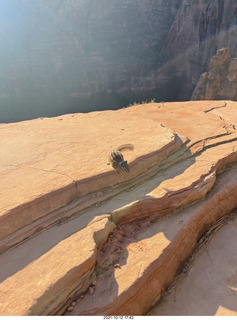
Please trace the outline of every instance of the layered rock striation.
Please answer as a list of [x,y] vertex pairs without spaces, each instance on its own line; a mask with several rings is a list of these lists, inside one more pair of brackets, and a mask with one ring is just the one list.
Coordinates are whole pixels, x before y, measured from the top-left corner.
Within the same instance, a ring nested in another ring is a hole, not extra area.
[[[150,315],[173,315],[177,316],[192,315],[197,314],[201,315],[236,316],[236,268],[233,262],[236,253],[235,240],[237,237],[237,210],[231,214],[218,220],[216,224],[199,240],[199,244],[185,269],[185,272],[180,274],[177,278],[168,295],[161,300],[158,306],[151,311]],[[195,287],[195,290],[190,289]]]
[[[144,315],[157,303],[167,287],[173,283],[176,275],[193,252],[201,236],[222,217],[236,209],[237,171],[237,122],[236,103],[229,101],[195,101],[178,103],[154,103],[135,106],[120,110],[66,115],[55,118],[44,118],[12,124],[0,124],[2,144],[0,175],[1,179],[1,221],[0,258],[1,265],[0,284],[0,315]],[[130,167],[130,173],[116,173],[107,163],[108,153],[124,143],[133,143],[134,151],[124,150],[123,154]],[[234,268],[237,262],[233,259]]]

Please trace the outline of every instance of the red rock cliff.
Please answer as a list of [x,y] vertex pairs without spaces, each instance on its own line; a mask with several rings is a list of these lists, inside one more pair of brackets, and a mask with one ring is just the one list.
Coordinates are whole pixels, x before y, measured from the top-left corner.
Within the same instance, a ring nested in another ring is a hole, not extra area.
[[208,72],[203,73],[200,77],[199,81],[192,95],[191,100],[208,100],[213,99],[217,100],[228,99],[236,101],[237,99],[237,58],[231,58],[230,51],[228,48],[224,48],[217,51],[216,55],[213,56],[210,62]]

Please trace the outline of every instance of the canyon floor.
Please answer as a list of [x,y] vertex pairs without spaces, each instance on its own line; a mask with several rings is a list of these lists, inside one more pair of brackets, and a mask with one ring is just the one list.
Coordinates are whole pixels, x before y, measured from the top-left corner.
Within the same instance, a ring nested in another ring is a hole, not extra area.
[[[191,101],[174,103],[152,103],[133,106],[119,110],[64,115],[54,118],[44,118],[8,124],[0,124],[1,142],[0,169],[1,185],[0,282],[0,315],[170,315],[236,315],[237,266],[236,245],[237,227],[236,222],[237,196],[237,103],[230,101]],[[116,172],[107,162],[109,152],[126,143],[134,144],[134,150],[121,151],[130,166],[130,173]],[[200,254],[198,250],[201,239],[209,239],[210,230],[214,230],[211,240]]]

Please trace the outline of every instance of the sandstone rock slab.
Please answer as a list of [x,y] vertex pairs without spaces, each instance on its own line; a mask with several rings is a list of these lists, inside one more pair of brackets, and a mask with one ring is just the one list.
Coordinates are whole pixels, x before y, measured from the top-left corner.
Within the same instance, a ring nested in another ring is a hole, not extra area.
[[54,247],[46,253],[31,263],[8,278],[0,284],[0,290],[1,294],[0,303],[0,315],[45,315],[55,313],[63,307],[65,302],[73,292],[83,290],[89,286],[88,280],[93,271],[95,265],[97,250],[97,246],[106,241],[108,233],[112,231],[115,225],[108,221],[108,215],[94,221],[86,228],[76,233],[70,237],[60,242]]
[[[166,287],[172,283],[179,269],[193,251],[200,236],[220,217],[236,208],[237,118],[236,103],[228,101],[187,102],[140,105],[121,110],[79,115],[68,115],[52,119],[40,119],[28,122],[0,126],[3,137],[3,148],[6,158],[1,158],[2,194],[2,232],[0,261],[2,268],[0,276],[2,282],[0,286],[4,293],[0,299],[0,314],[63,314],[69,306],[71,315],[114,314],[145,314],[160,298]],[[134,152],[123,152],[131,167],[131,174],[116,174],[106,163],[109,151],[124,143],[134,143]],[[8,144],[15,152],[18,165],[12,167],[13,156],[8,149]],[[24,298],[11,309],[20,294]],[[32,188],[33,183],[37,183],[37,189]],[[33,138],[26,135],[28,129]],[[10,197],[15,190],[16,198]],[[17,244],[11,251],[6,249]],[[19,282],[19,289],[13,290]],[[110,144],[112,136],[114,144]],[[109,129],[110,135],[105,135]],[[28,178],[26,173],[29,167]]]
[[[87,115],[68,115],[56,118],[46,118],[12,124],[0,124],[2,144],[1,163],[0,167],[1,181],[0,192],[2,201],[0,218],[2,226],[0,239],[9,238],[1,245],[3,251],[6,247],[6,243],[14,244],[33,234],[36,230],[42,228],[42,221],[46,220],[43,227],[58,221],[58,210],[77,199],[83,208],[99,201],[93,194],[106,187],[113,187],[116,194],[116,185],[135,177],[165,158],[168,154],[173,152],[181,147],[182,141],[170,130],[157,125],[152,119],[145,119],[139,122],[132,117],[130,119],[124,109],[120,112],[112,111],[106,111],[103,117],[101,113],[92,113]],[[125,152],[126,158],[131,164],[131,175],[122,174],[118,175],[107,164],[107,159],[110,151],[127,142],[135,144],[134,152]],[[50,212],[54,218],[47,222]],[[83,201],[82,197],[88,194],[88,199]],[[29,229],[20,230],[27,225]]]
[[[98,286],[93,296],[86,295],[83,300],[79,302],[72,312],[66,312],[66,315],[143,315],[148,312],[152,304],[158,301],[165,288],[172,283],[177,272],[182,264],[190,255],[194,249],[197,241],[207,228],[213,224],[221,217],[233,209],[236,205],[235,199],[236,195],[237,180],[236,169],[223,175],[213,191],[209,195],[206,199],[192,207],[185,210],[180,211],[175,214],[164,217],[156,222],[151,223],[151,219],[144,222],[136,223],[122,227],[107,244],[108,255],[110,258],[107,265],[103,257],[100,262],[105,269],[102,274],[98,273]],[[113,253],[114,257],[111,259],[111,246],[114,246]],[[121,251],[119,255],[115,251]],[[117,264],[120,268],[115,268]]]
[[237,316],[236,297],[237,278],[236,259],[236,249],[237,229],[237,219],[234,217],[218,230],[208,243],[204,250],[198,251],[194,257],[187,274],[181,280],[177,279],[169,293],[164,299],[162,303],[151,312],[150,315],[160,316],[181,315],[229,316]]

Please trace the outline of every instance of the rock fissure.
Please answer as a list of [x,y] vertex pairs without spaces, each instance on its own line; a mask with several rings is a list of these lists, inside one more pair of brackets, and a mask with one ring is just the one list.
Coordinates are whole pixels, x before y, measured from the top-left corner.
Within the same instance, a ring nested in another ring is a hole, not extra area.
[[204,113],[207,113],[213,110],[226,107],[227,105],[227,103],[224,103],[226,104],[220,106],[209,108],[211,109],[204,110]]
[[34,166],[29,166],[32,168],[36,170],[42,171],[48,173],[56,173],[56,174],[64,176],[69,178],[73,184],[76,184],[76,181],[69,175],[65,173],[57,171],[58,170],[53,170],[51,169],[49,170],[41,168],[38,168]]
[[[205,101],[184,103],[166,103],[166,108],[158,108],[159,104],[152,103],[145,106],[136,106],[123,110],[102,112],[98,120],[97,114],[63,116],[56,133],[65,137],[66,147],[63,142],[47,145],[40,141],[40,149],[36,147],[40,139],[31,140],[34,146],[29,153],[20,154],[20,143],[26,142],[25,134],[21,136],[19,128],[24,127],[25,123],[17,124],[17,132],[12,124],[2,136],[5,164],[13,164],[7,148],[10,139],[17,158],[25,163],[6,175],[0,166],[3,190],[2,205],[1,247],[5,251],[0,254],[1,280],[0,315],[52,315],[56,314],[75,315],[124,314],[144,315],[159,300],[165,288],[172,283],[183,264],[192,253],[199,238],[213,223],[236,207],[237,171],[236,135],[232,131],[237,124],[236,104],[229,101],[221,109],[220,102]],[[129,175],[116,175],[106,164],[106,156],[109,152],[107,145],[114,147],[129,142],[136,146],[133,152],[123,153],[131,168]],[[53,118],[46,121],[34,120],[35,134],[44,126],[44,131],[50,132],[59,122]],[[67,142],[75,140],[78,126],[82,133],[78,147]],[[113,141],[109,141],[103,130],[108,127]],[[123,126],[122,138],[117,136],[118,130]],[[16,188],[15,198],[11,199],[11,190]],[[59,151],[65,149],[65,158]],[[40,159],[35,166],[36,157]],[[166,128],[160,126],[161,121]]]
[[[152,283],[157,276],[157,272],[163,273],[165,269],[174,267],[173,262],[174,257],[178,262],[175,266],[175,270],[170,275],[170,280],[164,280],[163,284],[159,285],[160,295],[155,299],[158,299],[166,287],[171,284],[171,280],[182,266],[183,264],[192,253],[195,248],[196,242],[201,236],[208,228],[209,223],[199,232],[196,231],[192,236],[192,245],[189,250],[189,253],[185,253],[182,259],[175,253],[179,251],[180,241],[190,244],[190,238],[191,234],[187,233],[190,228],[194,231],[193,227],[195,222],[193,219],[185,227],[181,229],[166,249],[166,255],[165,253],[160,257],[161,261],[154,262],[155,268],[154,268],[151,263],[150,268],[154,271],[150,272],[147,268],[142,272],[143,278],[138,277],[134,286],[133,284],[133,294],[129,295],[129,299],[126,298],[126,290],[123,294],[121,293],[117,299],[113,303],[109,302],[106,307],[100,306],[100,310],[101,314],[117,314],[118,311],[120,315],[125,314],[135,314],[131,312],[135,299],[137,301],[139,294],[144,292],[144,290],[148,285],[144,284]],[[89,315],[98,314],[98,309],[92,307],[85,312]],[[83,310],[83,303],[81,309],[79,304],[75,310],[76,314],[81,315],[85,314],[84,311],[80,312],[79,309]],[[203,206],[202,210],[199,203],[196,204],[198,210],[200,211],[200,214],[203,218],[203,212],[207,212]],[[130,242],[134,241],[138,241],[137,237],[134,233]],[[139,266],[138,274],[141,275],[141,270],[142,266]],[[126,235],[126,228],[129,224],[124,226],[124,232]],[[145,308],[143,303],[143,308],[144,312],[149,311]],[[221,189],[222,197],[226,194]],[[118,310],[120,305],[123,305],[123,309]],[[209,201],[205,200],[207,206],[209,206]],[[218,214],[222,215],[225,214],[223,211]],[[211,210],[209,213],[209,217],[211,217]],[[162,218],[158,220],[162,223]],[[87,305],[87,301],[83,302]],[[212,197],[210,193],[209,198]],[[90,297],[88,295],[88,299],[90,300]],[[94,298],[91,300],[95,302]],[[233,173],[230,172],[229,176]],[[142,281],[142,284],[138,283]],[[130,288],[127,290],[131,290],[131,286]],[[227,181],[229,179],[227,176]],[[170,214],[170,219],[172,216]],[[129,228],[127,232],[129,233]],[[128,245],[126,243],[126,248]],[[119,278],[116,279],[119,281]],[[102,294],[105,295],[105,292]],[[168,254],[168,250],[170,253]]]

